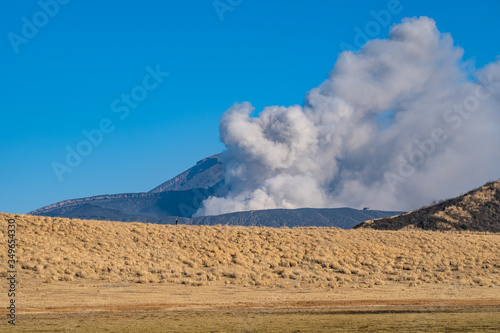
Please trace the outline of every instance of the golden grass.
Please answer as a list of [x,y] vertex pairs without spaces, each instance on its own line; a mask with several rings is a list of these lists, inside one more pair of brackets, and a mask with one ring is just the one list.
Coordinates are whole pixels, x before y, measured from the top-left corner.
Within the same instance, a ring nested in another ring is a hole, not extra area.
[[354,287],[365,288],[397,282],[412,286],[442,283],[467,286],[500,286],[500,234],[461,232],[433,232],[416,230],[400,231],[382,231],[366,229],[346,230],[331,228],[285,228],[210,226],[178,226],[83,220],[6,214],[0,215],[0,276],[5,276],[7,268],[7,219],[15,219],[17,227],[17,265],[21,278],[35,278],[47,282],[89,280],[118,281],[140,283],[172,283],[192,285],[229,284],[248,286],[262,286],[288,288],[311,287]]

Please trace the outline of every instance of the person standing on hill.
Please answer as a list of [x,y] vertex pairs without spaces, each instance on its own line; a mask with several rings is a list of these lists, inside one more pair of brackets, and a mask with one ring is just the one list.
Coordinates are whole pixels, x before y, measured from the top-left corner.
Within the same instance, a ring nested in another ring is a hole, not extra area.
[[175,220],[175,225],[178,225],[178,219]]

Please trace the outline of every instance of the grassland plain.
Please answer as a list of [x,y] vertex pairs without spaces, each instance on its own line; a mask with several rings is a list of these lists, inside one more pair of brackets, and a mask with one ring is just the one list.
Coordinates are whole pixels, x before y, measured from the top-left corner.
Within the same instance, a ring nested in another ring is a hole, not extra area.
[[[25,324],[15,328],[21,331],[89,331],[132,331],[135,324],[144,331],[202,332],[293,332],[292,326],[296,332],[348,331],[347,326],[375,332],[404,327],[407,332],[445,331],[452,327],[468,327],[468,331],[500,331],[500,234],[481,232],[458,231],[438,232],[418,230],[385,231],[366,229],[345,230],[330,228],[284,228],[209,226],[175,226],[82,220],[6,214],[0,214],[0,276],[5,278],[7,269],[7,221],[14,218],[17,228],[17,264],[19,284],[19,320]],[[5,291],[0,296],[2,304],[8,303]],[[155,327],[140,325],[141,317]]]
[[400,231],[382,231],[365,229],[345,230],[330,228],[281,228],[214,226],[179,226],[98,221],[2,214],[0,218],[0,235],[3,240],[0,245],[1,274],[5,277],[7,253],[7,219],[16,219],[18,243],[18,267],[25,277],[40,279],[47,282],[95,279],[93,280],[145,283],[172,283],[202,285],[221,282],[232,285],[273,286],[278,288],[323,287],[334,288],[344,286],[367,288],[393,281],[415,286],[424,283],[443,283],[461,285],[500,286],[500,234],[463,232],[436,232],[416,230]]

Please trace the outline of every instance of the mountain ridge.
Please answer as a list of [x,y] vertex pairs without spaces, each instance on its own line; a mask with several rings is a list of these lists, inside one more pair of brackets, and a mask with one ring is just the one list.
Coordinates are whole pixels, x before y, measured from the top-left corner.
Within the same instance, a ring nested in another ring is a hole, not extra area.
[[398,230],[410,228],[414,228],[428,230],[463,230],[493,232],[500,232],[500,180],[487,183],[460,196],[445,200],[439,203],[397,216],[368,220],[355,227],[356,228],[369,228],[381,230]]
[[151,190],[147,193],[154,193],[170,191],[176,191],[193,189],[198,188],[206,189],[211,187],[222,181],[224,178],[224,171],[221,159],[221,154],[215,154],[199,161],[192,167],[178,175],[170,179]]
[[[183,206],[186,214],[176,214],[186,217],[187,213],[191,215],[198,210],[200,203],[209,196],[214,194],[215,188],[216,190],[224,179],[224,173],[222,164],[220,158],[221,154],[216,154],[198,161],[194,166],[147,192],[108,194],[92,196],[82,198],[68,199],[39,208],[29,212],[28,215],[41,215],[50,216],[51,212],[58,211],[62,213],[69,211],[80,205],[90,204],[93,205],[103,205],[103,209],[109,208],[123,210],[124,213],[138,214],[141,208],[135,209],[133,199],[144,199],[138,201],[145,202],[146,206],[154,205],[154,201],[161,199],[162,193],[170,193],[168,192],[181,193],[187,191],[192,191],[193,195],[198,200],[194,204],[188,203]],[[129,207],[119,202],[128,201]],[[154,216],[156,214],[145,214]],[[142,209],[147,209],[147,207],[142,207]]]
[[221,154],[216,154],[198,161],[194,166],[154,188],[148,192],[111,194],[66,200],[43,207],[27,214],[33,215],[112,221],[153,223],[158,224],[173,224],[177,220],[184,224],[197,225],[259,225],[273,227],[288,227],[310,226],[337,227],[345,229],[351,228],[365,220],[394,215],[402,212],[367,210],[358,210],[350,208],[325,208],[273,209],[231,213],[214,216],[192,217],[201,207],[203,201],[211,196],[222,196],[227,189],[224,185],[224,169],[221,160]]

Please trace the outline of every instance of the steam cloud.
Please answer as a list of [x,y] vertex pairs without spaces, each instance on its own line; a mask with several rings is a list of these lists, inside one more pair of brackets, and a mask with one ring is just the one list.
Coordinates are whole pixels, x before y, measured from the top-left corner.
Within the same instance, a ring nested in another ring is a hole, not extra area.
[[453,45],[451,35],[438,32],[434,19],[423,17],[404,19],[402,23],[392,27],[388,40],[372,39],[358,52],[343,52],[325,82],[308,92],[303,106],[269,106],[256,116],[251,116],[254,109],[249,102],[234,104],[220,119],[220,136],[227,148],[223,155],[229,192],[225,197],[209,197],[196,215],[213,215],[237,211],[278,208],[321,207],[370,207],[374,209],[413,210],[436,199],[454,196],[500,177],[500,59],[479,70],[473,69],[471,63],[462,60],[463,50]]

